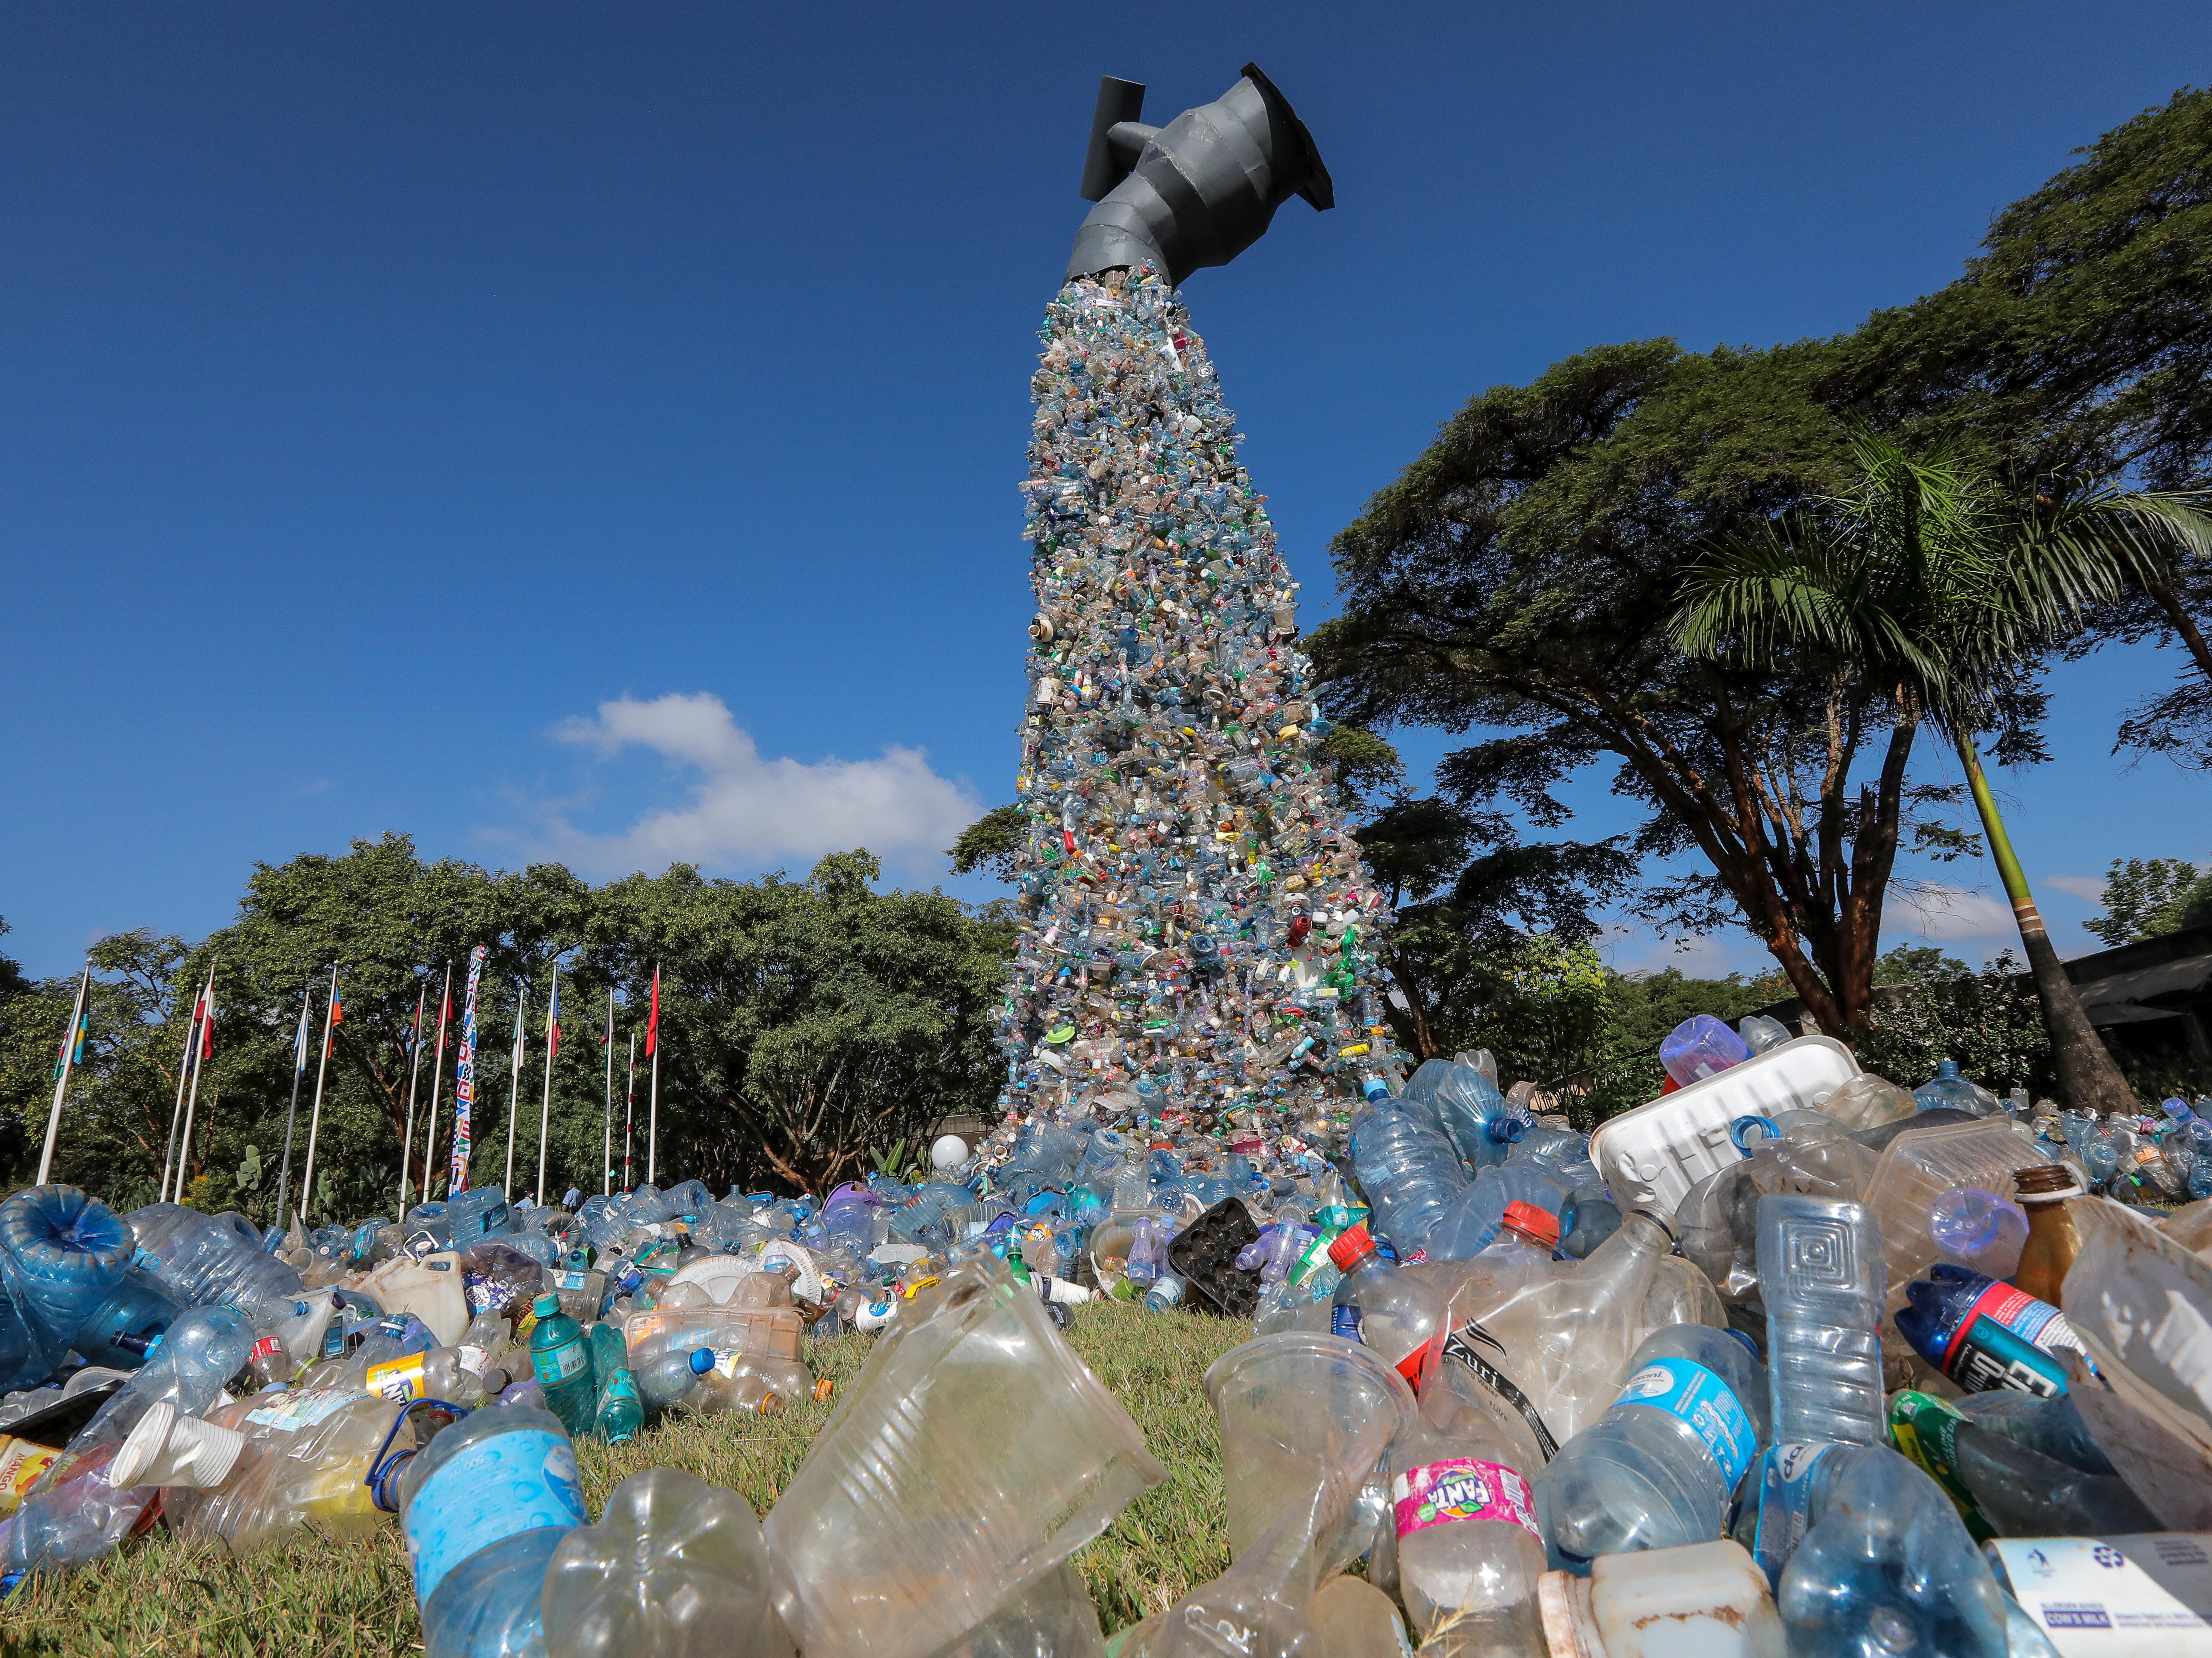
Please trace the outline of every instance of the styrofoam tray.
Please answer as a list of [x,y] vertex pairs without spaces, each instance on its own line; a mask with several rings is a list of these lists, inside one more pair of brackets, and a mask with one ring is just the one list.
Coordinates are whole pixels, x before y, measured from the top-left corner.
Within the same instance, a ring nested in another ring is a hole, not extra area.
[[1861,1071],[1850,1050],[1833,1038],[1818,1035],[1798,1037],[1599,1125],[1592,1137],[1589,1156],[1616,1200],[1624,1206],[1646,1206],[1672,1215],[1693,1184],[1744,1156],[1732,1141],[1730,1130],[1737,1120],[1747,1115],[1771,1116],[1787,1109],[1814,1108]]

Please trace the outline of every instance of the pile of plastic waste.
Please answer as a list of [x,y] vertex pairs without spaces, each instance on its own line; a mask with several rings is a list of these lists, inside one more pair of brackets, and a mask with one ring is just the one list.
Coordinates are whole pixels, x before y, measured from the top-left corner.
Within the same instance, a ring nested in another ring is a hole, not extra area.
[[[61,1574],[160,1526],[246,1552],[307,1527],[343,1538],[397,1524],[410,1552],[428,1653],[1104,1654],[1097,1618],[1069,1558],[1164,1472],[1062,1331],[1100,1297],[1251,1327],[1207,1375],[1226,1491],[1230,1570],[1114,1640],[1116,1656],[1388,1655],[1412,1629],[1425,1650],[1600,1658],[1728,1654],[2092,1655],[2114,1628],[2212,1637],[2212,1203],[2159,1207],[2192,1189],[2204,1120],[2178,1099],[2156,1121],[2098,1121],[1980,1090],[1950,1066],[1913,1093],[1863,1072],[1840,1043],[1699,1017],[1668,1039],[1662,1097],[1577,1134],[1526,1083],[1501,1092],[1486,1054],[1366,1074],[1357,1109],[1313,1113],[1310,1138],[1134,1113],[1114,1124],[1048,1113],[1008,1120],[978,1148],[940,1139],[919,1186],[878,1175],[813,1200],[678,1187],[535,1209],[487,1190],[309,1235],[159,1204],[124,1217],[72,1187],[35,1187],[0,1204],[0,1568]],[[764,1521],[738,1496],[666,1467],[631,1477],[593,1521],[580,1495],[574,1443],[635,1438],[665,1413],[757,1412],[817,1394],[806,1343],[850,1329],[878,1333],[870,1360]]]

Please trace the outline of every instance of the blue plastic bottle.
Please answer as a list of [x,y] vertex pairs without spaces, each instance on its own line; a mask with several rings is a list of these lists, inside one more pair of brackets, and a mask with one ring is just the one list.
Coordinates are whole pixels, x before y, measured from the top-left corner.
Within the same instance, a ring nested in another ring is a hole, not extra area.
[[558,1543],[574,1528],[588,1523],[572,1445],[560,1422],[543,1411],[518,1406],[476,1412],[434,1436],[408,1467],[400,1489],[400,1521],[414,1576],[426,1652],[445,1658],[477,1658],[544,1649],[540,1600],[545,1570]]
[[137,1369],[155,1341],[182,1315],[184,1309],[149,1275],[131,1268],[87,1318],[70,1345],[89,1363],[125,1370]]
[[88,1319],[122,1280],[135,1245],[131,1228],[113,1210],[72,1185],[52,1184],[21,1190],[0,1205],[0,1266],[43,1354],[51,1356],[33,1382],[42,1381],[71,1345]]
[[1550,1488],[1547,1506],[1550,1542],[1578,1571],[1598,1555],[1711,1542],[1721,1537],[1732,1497],[1758,1458],[1767,1421],[1766,1376],[1747,1345],[1726,1332],[1686,1323],[1656,1331],[1631,1357],[1622,1394],[1603,1416],[1568,1441],[1541,1477]]
[[1917,1280],[1906,1285],[1907,1305],[1895,1314],[1895,1326],[1923,1357],[1968,1393],[2008,1388],[2050,1397],[2067,1392],[2068,1383],[2056,1350],[2081,1347],[2061,1310],[2008,1284],[1946,1262],[1932,1267],[1929,1280]]

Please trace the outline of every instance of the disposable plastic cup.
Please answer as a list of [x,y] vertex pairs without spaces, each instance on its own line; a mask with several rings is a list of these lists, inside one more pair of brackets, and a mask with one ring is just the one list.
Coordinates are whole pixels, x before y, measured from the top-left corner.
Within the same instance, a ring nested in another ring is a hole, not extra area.
[[1349,1534],[1357,1528],[1354,1497],[1392,1441],[1416,1414],[1414,1398],[1403,1378],[1369,1349],[1335,1336],[1287,1331],[1256,1339],[1224,1354],[1206,1374],[1205,1392],[1218,1418],[1231,1559],[1240,1559],[1279,1519],[1300,1515],[1319,1581],[1364,1552],[1368,1539]]
[[1141,1431],[1054,1327],[1042,1301],[995,1266],[971,1260],[948,1273],[926,1316],[883,1339],[765,1522],[779,1612],[805,1652],[866,1652],[872,1658],[927,1658],[990,1617],[1002,1603],[1102,1533],[1123,1507],[1168,1473],[1146,1451]]

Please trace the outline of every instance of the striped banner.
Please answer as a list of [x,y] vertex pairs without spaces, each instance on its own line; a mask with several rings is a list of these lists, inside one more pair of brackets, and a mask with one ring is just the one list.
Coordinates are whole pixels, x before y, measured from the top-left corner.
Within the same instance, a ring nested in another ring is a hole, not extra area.
[[465,984],[463,1017],[456,1063],[455,1116],[452,1144],[452,1169],[447,1193],[449,1199],[468,1189],[475,1078],[475,1061],[477,1032],[477,999],[482,972],[488,957],[488,946],[477,945],[471,950]]

